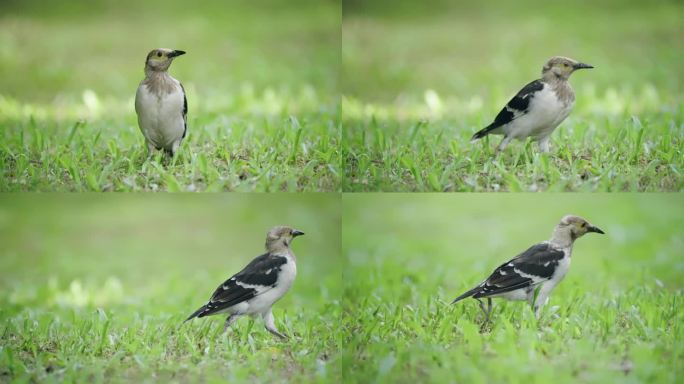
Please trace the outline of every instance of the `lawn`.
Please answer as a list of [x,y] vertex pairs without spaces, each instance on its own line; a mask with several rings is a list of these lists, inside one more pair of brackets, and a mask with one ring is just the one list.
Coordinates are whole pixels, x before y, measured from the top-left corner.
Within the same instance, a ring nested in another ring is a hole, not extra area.
[[[95,381],[380,382],[674,382],[682,376],[684,307],[682,294],[684,201],[681,194],[343,194],[249,194],[173,195],[13,194],[0,199],[0,381]],[[576,242],[570,273],[554,292],[538,323],[525,303],[495,302],[491,325],[482,328],[480,310],[474,299],[448,305],[454,297],[481,281],[491,270],[535,242],[547,239],[559,218],[568,213],[580,214],[605,231],[605,236],[590,234]],[[216,286],[262,251],[265,230],[276,224],[289,224],[307,233],[292,244],[298,259],[298,275],[292,290],[273,307],[277,326],[291,338],[282,342],[264,330],[260,320],[240,319],[227,334],[222,334],[223,316],[181,322],[207,299]]]
[[[683,248],[684,200],[680,194],[390,194],[344,194],[343,203],[344,219],[342,245],[347,267],[344,272],[344,320],[347,346],[341,358],[345,382],[558,383],[592,382],[597,383],[676,383],[684,376],[684,297],[682,293],[684,274]],[[604,230],[607,235],[589,234],[575,242],[571,270],[553,292],[539,322],[525,303],[495,301],[491,325],[481,328],[482,314],[475,300],[469,299],[450,306],[453,298],[482,281],[494,268],[538,241],[547,240],[561,216],[570,213],[578,214]]]
[[[342,94],[345,175],[343,191],[678,191],[683,189],[684,102],[681,63],[684,59],[684,4],[677,1],[592,1],[550,2],[541,0],[472,2],[432,0],[427,7],[424,2],[364,2],[344,1],[342,44]],[[575,110],[552,136],[552,154],[540,154],[535,143],[513,142],[501,156],[495,159],[494,150],[502,136],[492,136],[487,140],[470,143],[471,134],[488,125],[509,99],[527,82],[539,77],[543,63],[553,55],[564,55],[592,64],[597,68],[577,72],[569,79],[576,92]]]
[[[340,109],[338,85],[341,9],[336,1],[311,1],[281,2],[203,1],[191,6],[181,1],[64,1],[48,3],[34,0],[1,2],[0,11],[0,191],[337,191],[342,178],[340,143]],[[144,59],[151,48],[168,47],[189,52],[175,61],[169,70],[186,88],[188,104],[188,135],[177,158],[171,160],[159,155],[147,162],[145,145],[137,124],[133,103],[135,91],[143,76]]]
[[[0,201],[0,336],[0,382],[285,382],[340,381],[339,351],[343,343],[336,320],[341,317],[340,201],[336,194],[239,194],[166,196],[156,195],[20,195],[4,196]],[[264,329],[261,320],[240,319],[227,334],[221,334],[225,316],[202,318],[183,324],[184,319],[207,300],[218,285],[262,252],[266,231],[277,224],[287,224],[307,232],[291,246],[298,257],[298,276],[289,293],[273,307],[277,327],[291,338],[281,342]]]

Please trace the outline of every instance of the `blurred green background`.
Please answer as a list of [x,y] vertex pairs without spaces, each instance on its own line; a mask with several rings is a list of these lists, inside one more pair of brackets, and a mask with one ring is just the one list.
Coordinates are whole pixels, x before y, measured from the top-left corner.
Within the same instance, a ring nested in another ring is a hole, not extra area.
[[[680,194],[502,194],[344,194],[342,208],[345,213],[342,238],[343,256],[348,264],[344,273],[347,343],[342,362],[351,382],[452,382],[479,383],[501,382],[556,383],[575,382],[676,382],[682,373],[683,339],[684,235],[684,196]],[[570,271],[553,292],[541,320],[537,323],[526,303],[495,300],[491,326],[481,328],[480,310],[475,299],[449,304],[455,297],[483,281],[496,267],[538,242],[548,239],[556,225],[565,214],[578,214],[605,231],[605,235],[589,234],[575,241]]]
[[345,194],[343,198],[344,222],[343,244],[345,256],[353,268],[357,265],[375,269],[379,264],[387,268],[383,278],[388,278],[394,272],[417,279],[416,283],[431,286],[442,285],[447,291],[445,300],[472,283],[476,283],[495,267],[533,244],[550,238],[553,228],[565,214],[577,214],[607,232],[605,236],[585,236],[576,242],[571,270],[564,285],[590,285],[597,281],[617,289],[627,289],[645,275],[659,279],[672,289],[684,288],[684,260],[680,251],[684,248],[684,236],[680,230],[684,224],[684,194],[572,194],[548,193],[537,194]]
[[[140,380],[153,377],[183,380],[211,379],[284,378],[304,380],[339,374],[333,359],[339,345],[333,342],[337,302],[341,294],[340,205],[338,194],[253,194],[159,195],[20,194],[0,197],[0,325],[1,333],[0,374],[18,378],[88,381],[109,373],[120,379]],[[208,300],[216,287],[264,251],[265,234],[271,227],[284,223],[307,233],[291,246],[298,257],[298,276],[290,292],[273,307],[278,327],[293,336],[292,343],[277,343],[258,320],[253,327],[247,318],[236,323],[232,336],[224,340],[219,333],[226,316],[206,318],[180,325],[185,318]],[[273,369],[262,371],[266,361]]]
[[22,101],[65,102],[74,97],[80,99],[82,92],[88,88],[104,98],[132,99],[136,88],[143,76],[144,60],[150,49],[161,47],[186,50],[188,54],[175,62],[171,69],[172,74],[183,82],[188,91],[202,96],[200,103],[196,97],[189,98],[192,111],[203,110],[205,103],[212,104],[212,98],[234,93],[241,87],[253,87],[258,94],[268,88],[272,90],[298,92],[305,86],[313,88],[323,100],[331,101],[336,97],[339,57],[339,3],[332,1],[297,0],[293,1],[264,0],[258,2],[209,0],[193,2],[158,0],[88,1],[68,0],[64,1],[6,0],[0,6],[0,94]]
[[568,56],[595,65],[596,70],[578,74],[571,80],[580,88],[593,87],[599,94],[630,91],[640,93],[647,87],[655,87],[667,102],[672,102],[672,96],[680,97],[684,80],[680,64],[684,58],[684,4],[678,0],[634,1],[613,0],[595,1],[587,0],[555,2],[540,0],[510,1],[464,1],[430,0],[425,2],[376,0],[372,1],[343,0],[343,94],[365,101],[391,102],[421,97],[428,88],[445,97],[469,100],[496,97],[509,97],[525,84],[540,75],[542,66],[549,57],[556,55]]
[[338,265],[340,215],[338,211],[339,197],[334,194],[240,194],[197,196],[166,196],[140,195],[106,196],[75,194],[39,195],[3,195],[0,201],[0,241],[3,245],[0,270],[3,275],[1,285],[5,291],[16,285],[40,287],[52,277],[64,284],[78,278],[86,284],[98,285],[109,277],[121,278],[124,288],[131,284],[131,292],[146,300],[157,285],[165,286],[170,279],[209,279],[203,284],[206,295],[221,282],[221,278],[245,265],[254,257],[263,253],[266,232],[275,225],[288,225],[306,232],[305,241],[297,241],[294,249],[306,260],[300,267],[300,280],[319,285],[307,277],[333,274],[330,265]]

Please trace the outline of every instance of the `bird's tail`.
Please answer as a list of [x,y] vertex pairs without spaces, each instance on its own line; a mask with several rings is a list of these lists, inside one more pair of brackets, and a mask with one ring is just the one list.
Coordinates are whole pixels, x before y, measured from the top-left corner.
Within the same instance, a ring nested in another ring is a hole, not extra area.
[[184,323],[196,317],[200,314],[206,310],[206,305],[204,305],[201,307],[188,317],[184,322]]
[[455,304],[457,302],[461,300],[472,296],[476,293],[477,293],[480,287],[481,286],[478,286],[462,294],[453,300],[451,304]]
[[472,136],[471,141],[474,141],[482,138],[486,136],[498,127],[493,124],[492,124],[477,132]]

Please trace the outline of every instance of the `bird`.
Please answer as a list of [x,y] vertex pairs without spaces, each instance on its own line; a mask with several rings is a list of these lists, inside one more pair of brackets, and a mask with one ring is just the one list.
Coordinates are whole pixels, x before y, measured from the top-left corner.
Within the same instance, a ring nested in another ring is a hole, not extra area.
[[[488,322],[492,307],[492,298],[503,298],[509,300],[527,300],[532,307],[537,318],[540,308],[547,304],[551,292],[565,276],[569,269],[574,241],[586,234],[591,232],[601,234],[606,233],[579,216],[571,215],[565,215],[556,226],[550,239],[534,245],[510,260],[497,267],[489,277],[475,287],[467,291],[454,299],[451,305],[469,297],[476,299],[485,315],[485,322]],[[487,298],[488,304],[486,310],[481,298]]]
[[540,151],[549,152],[550,148],[550,135],[565,119],[569,114],[574,106],[575,94],[568,81],[569,78],[576,70],[594,68],[593,66],[562,56],[554,56],[543,66],[541,78],[533,81],[524,86],[506,105],[497,115],[493,122],[473,135],[471,141],[475,141],[491,134],[500,134],[504,136],[497,148],[497,153],[502,152],[512,139],[526,140],[529,136],[539,143]]
[[135,109],[137,114],[139,127],[145,139],[148,151],[148,157],[152,155],[154,150],[162,150],[173,157],[177,151],[187,132],[187,101],[184,88],[178,80],[169,75],[168,71],[169,67],[175,58],[185,54],[185,51],[162,48],[151,50],[145,60],[145,77],[140,83],[136,93],[135,102]]
[[199,308],[186,319],[184,323],[194,318],[220,314],[228,314],[224,324],[223,333],[241,316],[246,315],[254,317],[261,316],[264,321],[265,329],[282,340],[288,337],[278,331],[275,325],[272,310],[272,305],[286,294],[290,288],[296,276],[296,258],[290,247],[293,239],[304,234],[304,232],[285,226],[276,226],[267,233],[265,246],[267,252],[255,258],[239,272],[232,276],[217,287],[208,302]]

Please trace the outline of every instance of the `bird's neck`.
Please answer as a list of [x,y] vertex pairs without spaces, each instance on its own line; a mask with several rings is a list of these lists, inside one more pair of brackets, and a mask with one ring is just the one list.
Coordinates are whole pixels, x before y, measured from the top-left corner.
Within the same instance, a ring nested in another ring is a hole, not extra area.
[[574,243],[575,239],[571,231],[568,227],[556,227],[549,242],[553,246],[562,249],[571,248]]
[[571,104],[574,102],[575,98],[574,92],[568,81],[567,77],[561,77],[551,72],[547,72],[543,74],[542,80],[547,83],[560,100],[566,104]]
[[279,255],[288,256],[294,260],[296,259],[293,253],[289,248],[289,244],[285,244],[282,240],[271,242],[267,242],[266,247],[266,251],[271,254]]
[[148,67],[145,68],[145,73],[146,79],[156,80],[159,81],[163,81],[169,79],[171,79],[171,76],[169,75],[167,70],[161,70],[155,69]]
[[173,92],[174,88],[174,83],[173,78],[169,75],[167,71],[155,70],[150,68],[146,68],[145,71],[146,76],[143,82],[148,88],[150,91],[160,95],[164,93],[164,92],[169,93]]
[[561,83],[565,83],[567,84],[568,79],[569,78],[562,75],[559,75],[551,71],[547,71],[543,73],[542,74],[542,79],[543,81],[552,85]]

